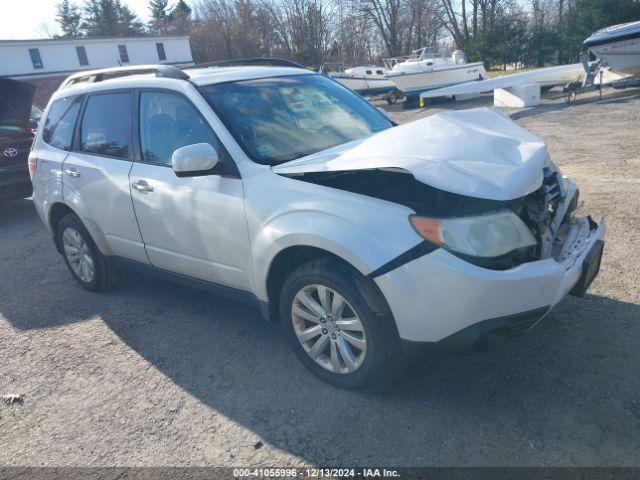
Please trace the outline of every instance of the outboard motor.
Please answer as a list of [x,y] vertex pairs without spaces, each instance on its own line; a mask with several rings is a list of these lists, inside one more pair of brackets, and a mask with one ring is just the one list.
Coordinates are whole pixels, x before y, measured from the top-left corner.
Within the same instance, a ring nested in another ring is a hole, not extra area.
[[463,65],[467,63],[467,59],[466,56],[463,51],[459,50],[455,50],[452,55],[452,59],[456,65]]

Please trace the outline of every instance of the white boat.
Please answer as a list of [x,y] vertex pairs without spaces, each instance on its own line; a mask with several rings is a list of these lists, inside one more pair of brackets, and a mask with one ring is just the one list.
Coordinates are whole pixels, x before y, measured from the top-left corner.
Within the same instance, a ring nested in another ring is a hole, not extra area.
[[395,84],[385,77],[386,71],[383,67],[369,66],[359,66],[344,70],[344,72],[335,72],[329,73],[329,76],[345,86],[353,90],[363,96],[372,95],[384,94],[396,89]]
[[388,70],[386,75],[405,95],[410,97],[427,90],[449,86],[476,80],[483,80],[486,76],[486,72],[482,62],[468,63],[463,51],[457,50],[450,57],[446,57],[436,49],[426,47],[413,51],[409,57],[394,58],[384,60]]
[[618,73],[635,75],[640,73],[640,21],[611,26],[597,31],[584,41],[584,45],[595,55],[601,60],[602,65],[613,71]]

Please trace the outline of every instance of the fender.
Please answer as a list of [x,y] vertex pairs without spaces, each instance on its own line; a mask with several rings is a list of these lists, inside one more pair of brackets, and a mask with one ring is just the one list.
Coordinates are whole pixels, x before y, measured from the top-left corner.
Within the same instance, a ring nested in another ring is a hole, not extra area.
[[414,234],[412,236],[399,234],[392,240],[381,235],[381,230],[374,231],[355,224],[340,216],[315,210],[296,210],[275,217],[263,225],[254,237],[252,247],[254,282],[256,295],[260,300],[267,301],[267,279],[269,270],[276,255],[286,248],[294,246],[307,246],[319,248],[330,252],[345,260],[364,275],[368,274],[413,246],[420,243],[421,239]]

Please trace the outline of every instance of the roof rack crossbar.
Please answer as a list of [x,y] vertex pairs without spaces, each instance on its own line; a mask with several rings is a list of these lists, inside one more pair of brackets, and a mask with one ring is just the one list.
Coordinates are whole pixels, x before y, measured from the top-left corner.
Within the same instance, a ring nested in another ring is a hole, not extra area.
[[62,89],[80,83],[95,83],[107,80],[112,76],[118,78],[129,75],[134,75],[148,73],[155,73],[155,77],[170,78],[183,80],[187,80],[191,77],[182,70],[170,65],[134,65],[136,66],[117,67],[79,72],[70,76],[63,82],[59,88]]
[[258,57],[260,58],[236,59],[215,61],[198,64],[188,67],[190,69],[212,67],[250,66],[264,66],[285,67],[289,67],[305,69],[305,67],[295,62],[289,60],[274,58]]

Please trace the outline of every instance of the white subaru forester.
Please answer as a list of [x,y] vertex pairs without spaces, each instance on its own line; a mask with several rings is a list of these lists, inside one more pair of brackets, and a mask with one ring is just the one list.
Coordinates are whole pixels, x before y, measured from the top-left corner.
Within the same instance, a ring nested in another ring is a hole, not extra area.
[[296,354],[309,369],[331,383],[345,387],[376,386],[391,376],[405,345],[420,343],[473,347],[489,344],[533,326],[568,293],[583,294],[599,270],[606,226],[573,214],[578,201],[578,188],[555,168],[543,142],[494,109],[479,109],[443,113],[400,126],[351,91],[326,76],[295,67],[278,65],[213,67],[183,70],[167,66],[143,66],[86,72],[69,77],[50,100],[29,158],[35,206],[76,281],[86,290],[101,290],[112,285],[122,268],[140,269],[256,304],[267,319],[279,319]]

